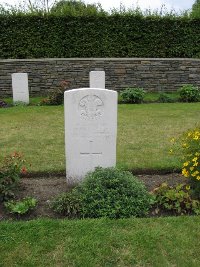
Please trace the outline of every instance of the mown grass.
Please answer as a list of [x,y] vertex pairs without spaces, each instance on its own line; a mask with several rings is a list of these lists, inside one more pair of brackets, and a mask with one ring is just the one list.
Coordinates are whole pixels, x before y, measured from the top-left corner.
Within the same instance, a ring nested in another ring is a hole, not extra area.
[[[161,104],[156,103],[152,104],[131,105],[125,104],[118,105],[118,128],[117,151],[117,165],[124,168],[132,170],[145,170],[147,169],[152,171],[165,170],[171,171],[175,169],[180,169],[180,163],[178,159],[168,153],[171,145],[169,140],[173,137],[176,137],[189,128],[193,127],[199,122],[200,114],[200,103],[173,103]],[[7,154],[17,151],[22,152],[27,160],[27,164],[32,164],[28,169],[32,172],[40,172],[65,171],[64,134],[64,117],[63,106],[29,106],[25,107],[19,106],[5,109],[0,109],[0,131],[1,135],[0,142],[0,161]]]
[[[102,219],[94,220],[56,220],[40,219],[26,222],[0,221],[0,266],[5,267],[15,266],[26,267],[61,266],[80,267],[107,266],[145,266],[178,266],[185,267],[192,266],[196,267],[200,266],[200,249],[199,245],[200,233],[200,216],[182,216],[176,217],[131,219],[117,220]],[[179,135],[187,129],[193,127],[199,122],[200,114],[200,104],[175,103],[167,104],[118,105],[118,128],[117,165],[128,169],[143,170],[147,169],[153,171],[180,168],[180,163],[177,158],[169,155],[170,144],[169,140],[173,137]],[[64,148],[64,119],[63,106],[19,106],[6,109],[0,109],[0,161],[6,154],[16,151],[22,152],[27,160],[31,164],[30,171],[64,171],[65,167]]]
[[[44,97],[34,97],[33,99],[33,97],[29,99],[30,103],[30,105],[39,105],[41,101]],[[5,98],[3,99],[7,104],[12,105],[13,105],[13,99],[11,98]]]
[[200,233],[199,229],[200,225],[200,217],[184,217],[161,218],[114,220],[103,219],[93,220],[79,220],[75,221],[65,220],[51,220],[39,219],[35,221],[23,222],[0,222],[0,255],[1,261],[0,266],[6,267],[15,266],[25,267],[38,266],[82,266],[80,267],[109,266],[168,266],[195,267],[200,266],[200,249],[199,245]]

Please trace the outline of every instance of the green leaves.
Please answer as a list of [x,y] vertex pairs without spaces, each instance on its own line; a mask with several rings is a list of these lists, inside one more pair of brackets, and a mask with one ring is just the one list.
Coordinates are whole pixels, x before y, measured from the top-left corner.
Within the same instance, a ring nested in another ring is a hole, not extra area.
[[170,186],[166,183],[162,183],[158,188],[153,189],[154,202],[155,214],[159,213],[163,211],[169,211],[179,215],[188,214],[197,214],[197,216],[200,212],[200,202],[191,198],[190,193],[188,186],[184,184],[180,184],[175,187]]
[[[30,15],[0,15],[0,32],[1,36],[0,45],[0,50],[1,58],[48,58],[61,57],[65,58],[76,57],[174,57],[200,57],[200,49],[199,45],[200,36],[199,19],[194,19],[174,17],[141,17],[132,15],[92,16],[83,16],[39,15]],[[166,43],[166,35],[168,40]]]
[[22,155],[16,152],[14,152],[14,153],[6,157],[5,158],[0,169],[0,201],[4,201],[9,199],[15,196],[15,192],[19,183],[20,179],[20,174],[26,172],[26,168],[23,166],[25,161],[22,157]]
[[200,101],[200,90],[199,88],[189,84],[183,86],[182,87],[179,91],[180,93],[180,100],[184,102],[196,102]]
[[74,218],[78,217],[83,218],[94,218],[107,217],[113,219],[135,217],[141,217],[146,216],[151,205],[151,197],[144,185],[129,172],[123,171],[113,168],[103,168],[97,167],[94,172],[88,173],[82,183],[70,192],[61,195],[54,200],[52,206],[55,211],[64,215],[70,218]]
[[16,201],[10,200],[12,201],[7,202],[4,204],[7,210],[11,213],[22,215],[25,214],[31,210],[36,206],[37,202],[38,201],[34,198],[30,197],[27,197],[20,201]]
[[145,95],[145,91],[141,88],[126,88],[120,95],[122,99],[125,103],[137,104],[142,103]]

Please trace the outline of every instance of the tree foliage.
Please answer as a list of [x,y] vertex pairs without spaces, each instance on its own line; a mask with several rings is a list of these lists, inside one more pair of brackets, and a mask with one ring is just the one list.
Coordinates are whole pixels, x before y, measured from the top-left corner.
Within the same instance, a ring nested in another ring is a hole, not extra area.
[[196,0],[194,4],[192,6],[191,17],[196,18],[200,18],[200,0]]
[[32,15],[39,14],[47,15],[45,14],[63,15],[76,16],[99,15],[97,14],[105,15],[107,14],[99,3],[89,4],[84,3],[82,0],[59,0],[61,1],[55,0],[23,0],[17,5],[12,5],[6,4],[0,5],[0,13],[1,15],[26,14],[34,14]]
[[80,16],[91,15],[106,14],[102,7],[99,3],[97,4],[85,4],[83,1],[79,0],[62,0],[58,2],[52,7],[51,12],[52,14],[63,15]]

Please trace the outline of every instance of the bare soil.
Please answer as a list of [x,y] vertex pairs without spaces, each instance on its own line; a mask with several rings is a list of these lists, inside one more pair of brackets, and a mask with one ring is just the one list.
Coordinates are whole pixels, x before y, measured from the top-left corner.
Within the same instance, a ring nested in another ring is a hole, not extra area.
[[[20,219],[27,220],[44,217],[49,218],[61,218],[63,217],[54,213],[50,207],[50,203],[53,198],[61,193],[66,192],[70,190],[66,182],[66,178],[63,176],[61,177],[30,177],[26,178],[26,177],[22,178],[19,189],[17,193],[17,199],[21,199],[28,196],[36,198],[38,202],[37,207],[29,214],[21,217],[17,217],[13,215],[7,213],[2,203],[0,203],[0,220],[7,219]],[[162,183],[166,182],[170,185],[175,185],[181,183],[185,183],[186,179],[178,173],[172,173],[174,174],[156,175],[136,175],[142,181],[143,181],[148,190],[151,191]]]

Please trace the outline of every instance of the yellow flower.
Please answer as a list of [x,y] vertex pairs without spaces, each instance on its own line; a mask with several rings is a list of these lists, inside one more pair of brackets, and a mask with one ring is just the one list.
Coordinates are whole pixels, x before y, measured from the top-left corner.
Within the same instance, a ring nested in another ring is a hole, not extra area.
[[173,153],[173,149],[170,149],[169,152],[171,155]]
[[193,165],[193,167],[198,166],[198,162],[195,162]]
[[185,177],[189,177],[189,173],[184,167],[182,170],[182,175]]
[[175,142],[175,138],[171,138],[170,142],[174,143]]
[[196,157],[195,157],[191,160],[195,162],[196,162],[198,158]]
[[200,176],[197,176],[196,179],[199,180],[200,180]]
[[184,163],[183,166],[184,167],[188,166],[190,162],[188,161]]
[[190,186],[188,184],[186,187],[186,190],[190,190]]
[[193,171],[194,169],[194,167],[190,167],[190,171]]
[[192,175],[192,177],[198,176],[199,172],[200,171],[196,171],[190,175]]

